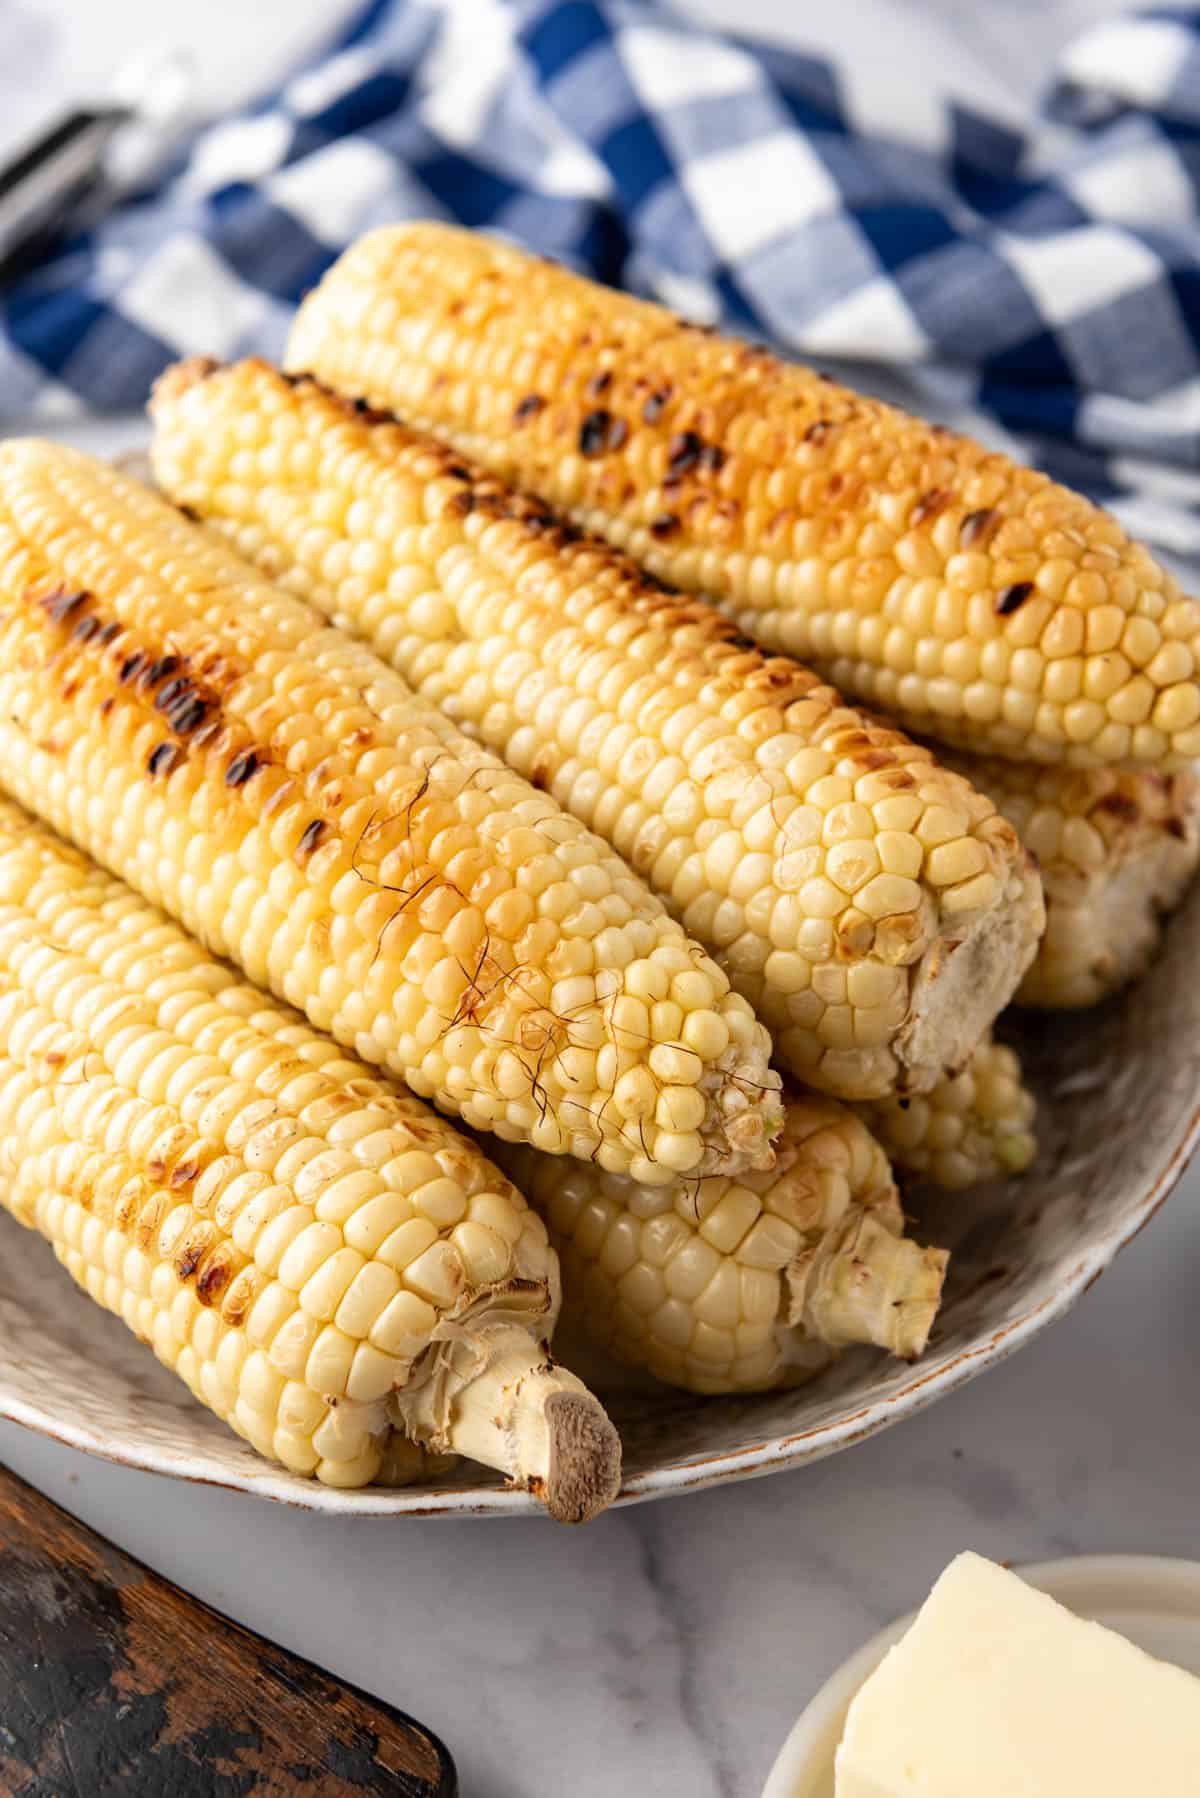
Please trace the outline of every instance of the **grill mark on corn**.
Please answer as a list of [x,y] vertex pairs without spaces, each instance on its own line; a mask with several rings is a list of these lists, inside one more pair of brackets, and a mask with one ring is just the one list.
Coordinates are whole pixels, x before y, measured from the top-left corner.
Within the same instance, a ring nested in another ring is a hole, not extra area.
[[199,1267],[205,1251],[202,1245],[189,1241],[177,1255],[173,1264],[175,1273],[182,1283],[186,1283],[193,1278]]
[[648,426],[658,422],[672,395],[673,389],[669,382],[652,390],[642,405],[642,419]]
[[154,747],[148,756],[146,766],[148,774],[153,777],[171,773],[182,758],[178,746],[164,740]]
[[255,750],[249,749],[236,752],[227,765],[224,776],[224,785],[235,789],[245,785],[259,770],[264,764],[262,756]]
[[230,1282],[234,1272],[229,1255],[218,1245],[202,1267],[195,1282],[196,1297],[202,1305],[210,1307],[216,1303]]
[[676,434],[668,443],[667,458],[668,478],[677,478],[699,464],[706,446],[702,438],[694,431],[686,430]]
[[997,597],[995,609],[1000,616],[1008,616],[1016,612],[1034,592],[1034,584],[1029,581],[1022,581],[1006,587]]
[[304,829],[296,848],[293,858],[299,861],[311,855],[323,841],[328,831],[328,826],[325,820],[318,818],[312,820]]
[[71,618],[80,608],[89,606],[94,603],[92,596],[86,590],[65,588],[57,584],[49,593],[41,596],[38,602],[49,617],[56,623],[62,624]]
[[953,495],[946,489],[932,489],[921,496],[913,507],[909,521],[911,526],[918,526],[938,516],[952,501]]
[[964,518],[960,527],[959,536],[960,545],[965,549],[979,548],[983,546],[989,536],[999,523],[999,514],[992,508],[984,508],[969,512]]
[[542,396],[535,393],[523,397],[515,407],[513,415],[515,423],[522,424],[527,423],[544,409],[546,403]]
[[581,454],[590,459],[621,448],[628,436],[628,427],[623,419],[602,408],[596,408],[585,415],[580,426],[578,445]]
[[[1121,822],[1136,823],[1142,815],[1141,808],[1130,794],[1119,791],[1112,791],[1100,797],[1092,810],[1103,812]],[[1171,820],[1168,828],[1173,825],[1179,826],[1179,834],[1184,834],[1177,818]]]
[[[217,753],[223,785],[230,790],[242,789],[273,759],[268,745],[248,741],[244,726],[228,716],[221,699],[244,677],[244,669],[221,648],[186,658],[167,646],[143,641],[130,646],[131,630],[116,618],[105,618],[92,593],[56,587],[46,594],[35,585],[24,594],[29,617],[55,633],[56,645],[51,659],[69,664],[61,696],[85,706],[94,705],[99,718],[110,721],[119,703],[127,714],[139,712],[162,720],[172,734],[152,746],[145,760],[146,775],[154,780],[167,777],[190,754]],[[84,634],[79,631],[81,609],[93,627]],[[56,744],[45,744],[47,752],[62,753]]]

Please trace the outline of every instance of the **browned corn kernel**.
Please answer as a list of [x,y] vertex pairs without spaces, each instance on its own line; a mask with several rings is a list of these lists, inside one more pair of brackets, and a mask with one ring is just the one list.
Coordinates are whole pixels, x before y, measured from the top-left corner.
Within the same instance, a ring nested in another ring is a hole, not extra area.
[[945,1188],[958,1189],[1025,1171],[1036,1155],[1035,1098],[1024,1084],[1016,1051],[987,1037],[957,1075],[944,1077],[928,1094],[891,1098],[854,1108],[900,1171]]
[[[390,1087],[280,1004],[245,983],[148,904],[7,802],[0,802],[0,1203],[47,1238],[70,1273],[99,1303],[118,1314],[203,1401],[260,1452],[296,1471],[342,1487],[422,1473],[425,1449],[463,1449],[540,1491],[550,1508],[570,1517],[585,1493],[611,1498],[620,1457],[610,1424],[575,1378],[549,1366],[545,1345],[558,1309],[558,1268],[541,1221],[483,1153],[415,1099]],[[547,1466],[546,1438],[565,1434],[554,1408],[574,1407],[573,1472]],[[541,1450],[520,1420],[537,1391]],[[498,1416],[516,1426],[501,1440]]]
[[[9,790],[338,1039],[478,1127],[586,1157],[649,1181],[762,1161],[780,1111],[766,1032],[720,971],[619,858],[554,803],[461,733],[370,653],[278,589],[158,497],[72,449],[14,439],[0,446],[0,777]],[[642,1083],[650,1100],[635,1116],[613,1102],[621,1080]],[[660,1028],[645,1000],[674,995]]]
[[[272,576],[359,631],[419,690],[610,841],[669,903],[685,927],[718,954],[733,983],[774,1031],[780,1058],[807,1082],[852,1098],[932,1084],[944,1066],[963,1059],[1016,986],[1042,926],[1040,887],[1012,831],[989,803],[904,738],[866,721],[806,670],[736,639],[735,628],[701,603],[662,595],[624,557],[557,527],[541,505],[520,498],[421,435],[362,417],[309,381],[290,382],[260,362],[223,369],[192,362],[168,373],[156,393],[155,473],[176,500],[217,526]],[[660,1106],[663,1126],[692,1129],[692,1094],[663,1099],[640,1073],[616,1087],[615,1108],[632,1121]],[[625,1023],[644,1033],[647,1015],[690,1045],[701,1026],[675,1017],[680,991],[647,985]],[[694,1043],[715,1052],[723,1028],[709,1018]]]
[[600,286],[506,244],[444,225],[421,223],[377,229],[348,249],[299,310],[286,363],[435,431],[626,550],[672,585],[713,597],[767,646],[813,664],[842,690],[884,707],[914,729],[996,754],[1083,765],[1131,760],[1164,764],[1200,755],[1200,612],[1149,554],[1090,502],[996,452],[848,390],[762,350],[684,324],[659,307]]
[[904,1239],[902,1214],[887,1158],[861,1122],[832,1100],[807,1093],[789,1098],[775,1171],[648,1189],[581,1164],[551,1160],[525,1148],[502,1148],[504,1164],[545,1218],[562,1263],[566,1313],[600,1347],[676,1386],[708,1394],[767,1390],[804,1381],[851,1343],[871,1343],[910,1358],[922,1352],[937,1311],[947,1256]]
[[1019,1004],[1056,1009],[1085,1007],[1101,1001],[1143,973],[1161,942],[1163,917],[1180,901],[1200,861],[1200,775],[1193,771],[1049,769],[972,756],[950,756],[947,761],[992,798],[1039,862],[1046,900],[1046,931],[1016,996]]

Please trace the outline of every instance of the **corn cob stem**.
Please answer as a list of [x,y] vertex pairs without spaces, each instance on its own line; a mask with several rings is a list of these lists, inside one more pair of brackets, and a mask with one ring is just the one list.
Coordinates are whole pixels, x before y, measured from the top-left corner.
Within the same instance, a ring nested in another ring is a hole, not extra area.
[[904,1359],[914,1359],[924,1351],[940,1300],[947,1254],[937,1248],[924,1248],[889,1231],[873,1213],[856,1206],[788,1269],[787,1282],[790,1298],[788,1322],[835,1349],[868,1342]]
[[502,1147],[503,1164],[542,1214],[561,1259],[568,1318],[602,1348],[674,1385],[702,1393],[759,1392],[806,1381],[850,1343],[874,1344],[906,1358],[920,1354],[937,1312],[947,1256],[905,1240],[898,1194],[883,1152],[860,1121],[838,1104],[815,1094],[790,1096],[774,1171],[650,1189],[591,1167],[553,1160],[521,1147]]
[[960,1189],[1023,1172],[1032,1162],[1038,1149],[1033,1128],[1037,1101],[1023,1082],[1017,1053],[988,1037],[980,1044],[962,1071],[947,1076],[926,1094],[889,1098],[853,1108],[878,1140],[891,1162],[901,1171],[943,1188]]
[[620,1482],[620,1444],[603,1408],[577,1378],[555,1364],[523,1328],[498,1326],[467,1334],[457,1332],[439,1359],[435,1377],[407,1385],[389,1403],[407,1435],[439,1449],[452,1449],[505,1472],[512,1484],[535,1493],[559,1522],[585,1522],[615,1498]]
[[[584,1516],[614,1496],[619,1468],[618,1440],[598,1404],[545,1353],[558,1305],[558,1269],[542,1223],[482,1153],[414,1099],[379,1081],[285,1008],[248,986],[141,900],[7,803],[0,803],[0,1200],[18,1221],[43,1233],[75,1280],[147,1342],[204,1402],[263,1454],[339,1487],[421,1473],[427,1461],[415,1449],[468,1452],[539,1494],[556,1515]],[[521,1351],[536,1374],[518,1408],[511,1442],[478,1425],[511,1386]],[[416,1394],[447,1389],[455,1402],[433,1418]]]
[[1009,757],[1085,765],[1126,761],[1175,765],[1200,753],[1200,621],[1172,578],[1091,503],[1001,455],[847,390],[768,353],[685,325],[660,308],[590,282],[513,247],[440,224],[381,228],[352,245],[299,310],[286,363],[432,430],[622,548],[675,587],[715,597],[749,634],[816,667],[842,690],[879,705],[924,733]]
[[542,507],[519,498],[424,438],[361,416],[310,382],[291,383],[260,362],[223,369],[195,361],[170,371],[156,390],[155,472],[174,498],[219,526],[268,573],[363,634],[417,689],[552,793],[645,873],[689,931],[719,954],[732,982],[772,1027],[781,1059],[808,1083],[852,1098],[929,1085],[966,1054],[1010,995],[1033,952],[1042,921],[1039,885],[1012,832],[989,803],[896,733],[866,720],[804,669],[755,651],[709,608],[658,593],[624,557],[558,529]]
[[1188,769],[1169,776],[1156,770],[1038,768],[994,758],[954,755],[946,761],[992,799],[1038,860],[1046,901],[1046,931],[1015,998],[1019,1004],[1052,1009],[1084,1008],[1112,995],[1144,972],[1161,942],[1163,918],[1178,904],[1200,861],[1200,776]]
[[779,1106],[766,1033],[720,971],[612,851],[424,702],[372,655],[294,599],[265,584],[221,543],[132,482],[65,447],[12,440],[0,449],[0,780],[10,791],[338,1039],[477,1127],[581,1156],[650,1180],[767,1160]]

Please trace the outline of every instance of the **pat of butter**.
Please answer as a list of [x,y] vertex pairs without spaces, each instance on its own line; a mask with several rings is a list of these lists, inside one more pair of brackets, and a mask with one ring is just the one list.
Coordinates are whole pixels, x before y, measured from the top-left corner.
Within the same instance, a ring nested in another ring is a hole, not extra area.
[[909,1631],[862,1688],[851,1706],[836,1762],[836,1798],[1180,1798],[1200,1792],[1200,1680],[1143,1652],[1118,1634],[1076,1616],[1014,1575],[975,1554],[963,1554],[944,1572]]

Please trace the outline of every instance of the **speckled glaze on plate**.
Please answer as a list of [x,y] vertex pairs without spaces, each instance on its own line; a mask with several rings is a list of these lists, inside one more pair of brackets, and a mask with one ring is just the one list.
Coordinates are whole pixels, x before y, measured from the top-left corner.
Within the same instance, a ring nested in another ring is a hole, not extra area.
[[[1021,1181],[915,1201],[919,1232],[953,1250],[946,1302],[930,1348],[912,1367],[856,1351],[804,1389],[735,1399],[701,1399],[618,1375],[610,1387],[588,1367],[623,1434],[626,1476],[620,1502],[631,1503],[791,1467],[831,1454],[921,1409],[1003,1359],[1064,1314],[1168,1196],[1200,1131],[1200,894],[1198,887],[1170,927],[1165,952],[1143,984],[1100,1010],[1075,1017],[1024,1017],[1013,1032],[1041,1101],[1041,1155]],[[426,1486],[347,1493],[322,1487],[263,1462],[197,1403],[120,1324],[76,1290],[41,1239],[0,1218],[0,1414],[77,1447],[135,1467],[217,1484],[317,1510],[380,1516],[411,1514],[520,1514],[539,1509],[526,1495],[508,1492],[485,1470],[468,1464]]]

